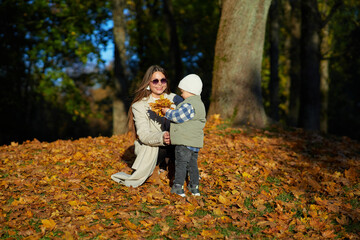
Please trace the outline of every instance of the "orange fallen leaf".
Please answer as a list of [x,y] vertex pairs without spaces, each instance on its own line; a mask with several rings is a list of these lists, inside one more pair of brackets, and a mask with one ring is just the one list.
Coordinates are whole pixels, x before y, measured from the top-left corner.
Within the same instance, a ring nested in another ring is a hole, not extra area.
[[179,216],[178,221],[181,223],[187,223],[191,222],[191,219],[187,216]]
[[211,229],[213,230],[202,230],[201,235],[202,236],[206,238],[217,239],[225,237],[215,229]]
[[359,174],[357,172],[355,168],[352,167],[347,170],[345,170],[345,176],[348,180],[353,181],[354,181],[358,178]]
[[333,238],[337,236],[334,234],[334,230],[327,230],[323,232],[322,231],[322,236],[326,238]]
[[260,221],[256,224],[259,226],[263,226],[262,227],[266,226],[270,226],[271,228],[277,226],[277,223],[276,223],[272,221]]
[[125,225],[131,229],[135,230],[136,229],[138,228],[135,224],[126,219],[124,222]]
[[26,215],[28,218],[32,218],[33,217],[33,213],[29,210],[27,210]]
[[113,219],[115,214],[117,214],[117,211],[113,210],[115,211],[109,211],[111,212],[105,211],[104,214],[107,219]]

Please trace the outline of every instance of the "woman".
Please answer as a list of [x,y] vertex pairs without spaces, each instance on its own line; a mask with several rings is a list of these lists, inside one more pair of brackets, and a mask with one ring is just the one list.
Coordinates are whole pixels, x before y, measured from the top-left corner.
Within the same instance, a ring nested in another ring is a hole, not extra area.
[[159,148],[164,149],[169,148],[170,142],[169,128],[170,124],[164,117],[157,116],[150,108],[149,103],[155,102],[163,94],[165,98],[169,99],[175,104],[174,107],[183,100],[180,96],[170,92],[169,85],[167,79],[167,75],[164,69],[157,65],[153,65],[147,69],[139,88],[135,93],[135,97],[131,105],[128,116],[129,116],[129,131],[133,132],[133,136],[136,136],[135,144],[135,150],[136,158],[132,167],[135,171],[130,175],[123,172],[119,172],[110,176],[113,180],[127,186],[137,187],[144,183],[148,177],[152,174],[158,161],[159,153]]

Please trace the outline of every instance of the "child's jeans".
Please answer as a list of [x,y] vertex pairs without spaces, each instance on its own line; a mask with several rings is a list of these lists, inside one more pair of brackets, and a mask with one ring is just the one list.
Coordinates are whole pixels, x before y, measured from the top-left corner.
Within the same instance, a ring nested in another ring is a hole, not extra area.
[[185,179],[187,175],[187,171],[189,172],[190,180],[190,185],[195,186],[195,185],[199,185],[199,172],[197,163],[198,153],[193,151],[189,149],[185,146],[180,145],[176,145],[175,148],[175,177],[174,184],[177,184],[184,185]]

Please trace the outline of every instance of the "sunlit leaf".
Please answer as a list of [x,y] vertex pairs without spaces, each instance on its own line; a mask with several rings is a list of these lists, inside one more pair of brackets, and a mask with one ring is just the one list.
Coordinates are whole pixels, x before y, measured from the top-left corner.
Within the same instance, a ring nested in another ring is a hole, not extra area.
[[162,108],[167,108],[174,109],[170,106],[175,103],[172,103],[169,99],[164,97],[164,95],[161,95],[159,99],[158,99],[153,103],[149,103],[150,106],[152,111],[153,111],[158,115],[162,117],[165,115],[161,112]]
[[56,222],[54,220],[50,219],[45,219],[41,220],[41,221],[43,225],[47,230],[51,230],[54,229],[55,225],[56,227]]

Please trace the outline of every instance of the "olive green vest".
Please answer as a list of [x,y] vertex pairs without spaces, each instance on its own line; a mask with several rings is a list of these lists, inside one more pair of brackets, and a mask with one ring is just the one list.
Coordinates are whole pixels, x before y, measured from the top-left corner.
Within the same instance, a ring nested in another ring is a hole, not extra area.
[[171,144],[176,145],[181,145],[193,147],[202,148],[203,144],[204,134],[203,129],[205,125],[206,121],[206,112],[205,107],[202,101],[200,96],[197,95],[186,98],[182,103],[178,104],[177,109],[182,105],[186,103],[191,104],[194,109],[195,114],[194,118],[188,121],[181,123],[171,123],[170,132]]

